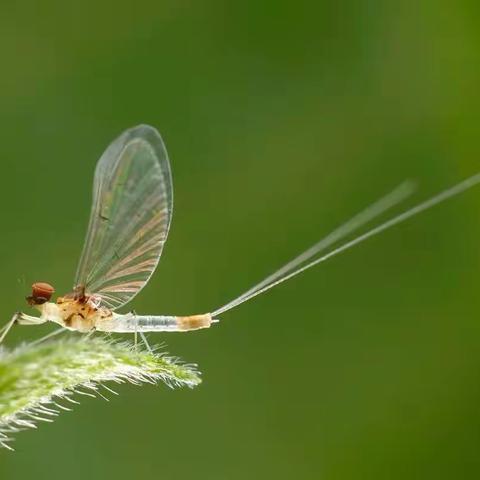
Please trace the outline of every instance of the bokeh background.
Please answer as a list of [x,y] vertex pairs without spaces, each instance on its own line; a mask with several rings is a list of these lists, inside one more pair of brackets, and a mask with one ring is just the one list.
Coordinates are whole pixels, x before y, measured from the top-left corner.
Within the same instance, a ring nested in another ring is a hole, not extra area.
[[[190,314],[214,309],[240,293],[407,177],[418,180],[419,189],[408,205],[425,198],[479,170],[480,9],[477,2],[440,0],[419,2],[331,1],[310,2],[206,1],[66,2],[47,1],[3,2],[0,8],[0,107],[1,319],[22,307],[32,281],[49,280],[61,293],[70,290],[87,223],[94,165],[107,144],[126,127],[148,122],[161,130],[169,151],[174,174],[175,210],[171,233],[158,272],[132,305],[138,312]],[[168,351],[200,366],[205,381],[198,389],[170,391],[164,386],[124,387],[112,401],[86,399],[74,412],[17,436],[15,455],[0,450],[0,477],[7,479],[248,479],[478,478],[480,472],[480,330],[478,282],[480,275],[479,187],[360,246],[228,314],[217,328],[192,334],[149,337],[153,342],[167,342]],[[52,327],[18,328],[7,341],[9,345],[45,334]]]

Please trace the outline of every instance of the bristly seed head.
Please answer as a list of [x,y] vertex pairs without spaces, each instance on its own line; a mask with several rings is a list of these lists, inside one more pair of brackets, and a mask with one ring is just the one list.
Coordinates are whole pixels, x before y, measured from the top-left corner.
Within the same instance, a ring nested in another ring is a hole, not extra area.
[[169,387],[186,386],[193,388],[202,382],[195,365],[182,364],[179,360],[154,351],[147,351],[135,348],[132,344],[115,342],[99,336],[95,338],[86,339],[82,336],[75,336],[59,341],[53,341],[23,345],[11,352],[0,348],[0,447],[11,449],[9,442],[11,434],[28,427],[33,429],[38,421],[51,421],[60,410],[70,410],[67,405],[79,403],[72,397],[75,393],[82,395],[104,397],[101,388],[114,393],[105,383],[110,382],[120,383],[129,382],[135,384],[163,382]]

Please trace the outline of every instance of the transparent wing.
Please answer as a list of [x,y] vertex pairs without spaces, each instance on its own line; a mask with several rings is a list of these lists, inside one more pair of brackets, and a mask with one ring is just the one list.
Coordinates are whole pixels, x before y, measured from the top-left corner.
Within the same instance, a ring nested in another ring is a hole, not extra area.
[[95,172],[92,209],[85,243],[75,279],[75,292],[99,297],[101,304],[113,309],[123,306],[135,296],[147,282],[157,266],[169,230],[173,206],[173,195],[171,174],[167,152],[160,135],[153,127],[142,125],[128,130],[111,143],[98,162]]

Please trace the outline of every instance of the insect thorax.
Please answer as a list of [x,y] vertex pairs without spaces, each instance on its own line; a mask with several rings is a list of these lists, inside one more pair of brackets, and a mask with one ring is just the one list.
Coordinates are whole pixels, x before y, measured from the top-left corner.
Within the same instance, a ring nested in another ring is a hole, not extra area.
[[66,328],[83,332],[87,332],[91,330],[95,327],[97,322],[106,318],[111,317],[112,313],[110,310],[104,307],[98,307],[87,299],[80,300],[69,297],[59,297],[56,303],[51,303],[45,304],[42,313],[46,317],[50,320],[60,324]]

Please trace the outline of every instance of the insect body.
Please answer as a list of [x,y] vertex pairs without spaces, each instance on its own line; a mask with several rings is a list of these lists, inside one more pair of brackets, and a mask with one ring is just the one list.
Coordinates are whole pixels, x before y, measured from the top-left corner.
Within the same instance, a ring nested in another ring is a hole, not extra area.
[[41,282],[34,284],[26,302],[41,314],[34,316],[19,312],[0,330],[0,344],[14,324],[35,325],[50,321],[66,329],[82,332],[181,332],[210,327],[224,313],[310,268],[423,211],[480,183],[479,173],[425,201],[320,256],[322,252],[403,200],[412,192],[411,184],[405,183],[365,209],[290,262],[235,299],[209,313],[189,316],[120,314],[116,311],[126,305],[147,283],[157,266],[169,231],[173,207],[173,187],[167,152],[160,134],[151,126],[141,125],[126,131],[109,146],[100,159],[95,170],[92,208],[84,247],[75,278],[73,292],[58,298],[56,302],[51,301],[54,291],[50,284]]
[[210,327],[213,321],[210,314],[187,316],[151,316],[137,315],[133,312],[125,314],[118,314],[102,305],[101,299],[94,296],[83,295],[81,296],[69,295],[57,298],[56,302],[47,301],[46,288],[52,294],[54,289],[47,283],[35,283],[32,287],[32,295],[26,298],[30,305],[40,312],[40,317],[34,317],[21,313],[16,313],[15,322],[21,324],[40,324],[48,321],[56,323],[66,329],[85,333],[95,331],[123,333],[150,331],[187,331]]

